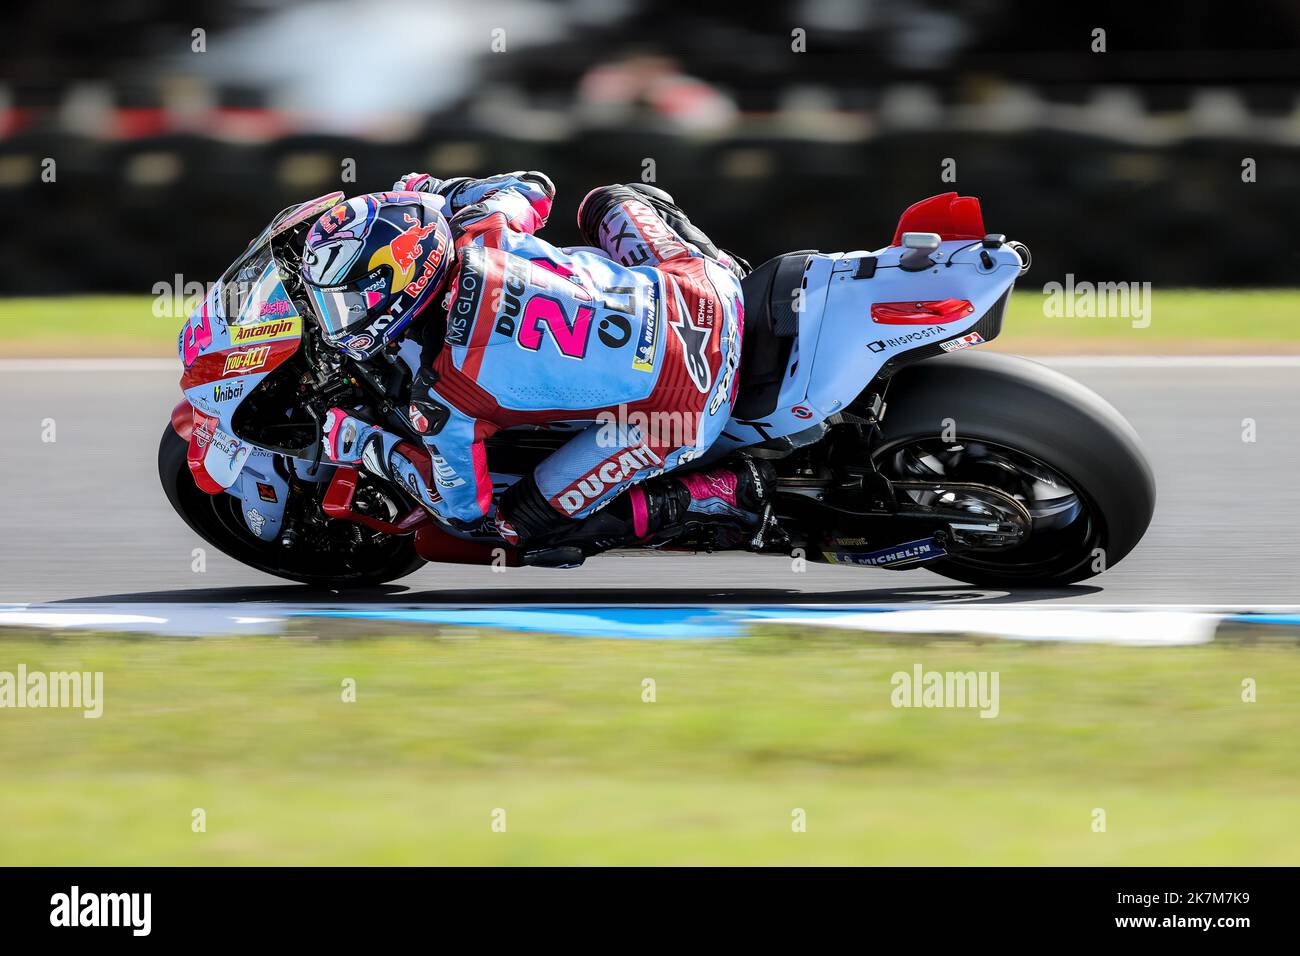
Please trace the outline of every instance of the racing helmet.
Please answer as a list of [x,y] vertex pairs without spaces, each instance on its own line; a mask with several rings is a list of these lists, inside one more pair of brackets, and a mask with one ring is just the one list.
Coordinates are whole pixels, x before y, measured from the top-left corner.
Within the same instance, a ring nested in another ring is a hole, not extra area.
[[302,258],[302,279],[317,322],[327,342],[359,359],[372,358],[387,342],[392,341],[423,311],[442,285],[455,252],[449,227],[438,198],[415,192],[388,192],[360,196],[337,204],[319,218],[307,233]]

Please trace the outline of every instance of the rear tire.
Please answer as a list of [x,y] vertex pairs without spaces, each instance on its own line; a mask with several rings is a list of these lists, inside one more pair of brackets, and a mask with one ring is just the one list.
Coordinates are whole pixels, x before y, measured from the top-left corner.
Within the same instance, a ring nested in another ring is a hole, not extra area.
[[[1012,550],[941,558],[924,565],[938,574],[975,585],[999,587],[1059,586],[1086,579],[1117,563],[1135,547],[1149,526],[1155,503],[1155,481],[1136,432],[1114,407],[1083,385],[1048,367],[1019,357],[985,352],[965,352],[931,358],[901,369],[889,384],[881,444],[872,456],[889,478],[888,461],[910,443],[939,438],[947,418],[953,420],[958,443],[986,442],[1037,460],[1064,478],[1079,499],[1088,526],[1077,529],[1066,552],[1030,561],[1032,539]],[[1097,568],[1097,548],[1104,562]]]
[[231,510],[230,502],[237,500],[226,494],[210,495],[195,486],[187,461],[188,445],[169,424],[162,435],[158,455],[159,476],[164,490],[173,508],[192,530],[214,547],[235,560],[271,575],[324,589],[364,588],[399,579],[419,569],[426,562],[415,553],[413,536],[388,536],[372,556],[367,555],[366,568],[342,569],[332,566],[328,556],[303,548],[288,551],[275,542],[263,542],[249,534],[242,534],[222,509]]

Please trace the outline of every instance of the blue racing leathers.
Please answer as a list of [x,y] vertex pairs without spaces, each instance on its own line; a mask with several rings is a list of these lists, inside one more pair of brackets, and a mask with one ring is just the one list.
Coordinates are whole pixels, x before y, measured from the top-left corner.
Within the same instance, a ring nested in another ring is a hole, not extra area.
[[578,211],[583,235],[605,252],[564,251],[533,235],[546,221],[553,197],[548,179],[538,174],[518,173],[484,180],[403,180],[404,188],[423,188],[444,195],[457,253],[445,299],[445,341],[433,364],[429,393],[412,395],[411,423],[423,436],[429,462],[421,462],[397,437],[370,429],[378,439],[367,460],[418,492],[423,502],[449,524],[477,526],[493,507],[493,490],[484,443],[495,432],[516,426],[577,425],[582,429],[538,467],[530,480],[558,518],[584,519],[631,485],[699,457],[718,438],[735,399],[744,309],[736,268],[708,242],[688,242],[635,187],[603,187],[590,193]]

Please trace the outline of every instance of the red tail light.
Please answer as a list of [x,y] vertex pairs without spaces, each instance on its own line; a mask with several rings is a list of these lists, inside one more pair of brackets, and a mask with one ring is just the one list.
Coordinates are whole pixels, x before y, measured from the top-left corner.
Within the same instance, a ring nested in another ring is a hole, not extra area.
[[873,304],[871,308],[871,316],[874,323],[893,325],[937,325],[950,323],[967,317],[974,311],[974,307],[968,300],[950,298],[941,300],[879,303]]

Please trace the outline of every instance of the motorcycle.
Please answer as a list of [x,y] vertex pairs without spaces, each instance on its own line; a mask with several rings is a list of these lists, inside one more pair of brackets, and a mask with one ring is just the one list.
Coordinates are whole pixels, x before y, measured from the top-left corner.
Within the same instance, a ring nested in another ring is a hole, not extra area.
[[[1013,286],[1032,261],[1025,245],[985,231],[978,199],[947,193],[917,203],[903,213],[891,245],[871,252],[793,251],[762,264],[745,278],[741,362],[722,371],[719,388],[736,388],[734,410],[721,438],[689,467],[705,466],[739,453],[770,459],[778,475],[772,513],[795,555],[811,560],[895,570],[921,567],[971,585],[1008,588],[1060,586],[1093,576],[1126,556],[1147,530],[1156,500],[1152,473],[1133,428],[1102,398],[1059,372],[1022,358],[971,350],[999,335]],[[185,323],[178,338],[183,395],[162,435],[158,459],[161,482],[174,509],[197,534],[232,558],[264,572],[322,588],[366,587],[400,578],[431,562],[570,565],[584,560],[574,547],[522,552],[487,532],[462,532],[440,524],[404,487],[358,469],[322,462],[322,422],[328,407],[352,407],[420,446],[404,411],[420,348],[406,339],[365,365],[321,341],[299,278],[299,257],[309,224],[344,197],[335,192],[284,210],[248,246]],[[569,439],[573,425],[505,430],[488,441],[488,464],[498,494]],[[706,551],[724,548],[715,531],[691,527],[643,544],[658,550]]]

